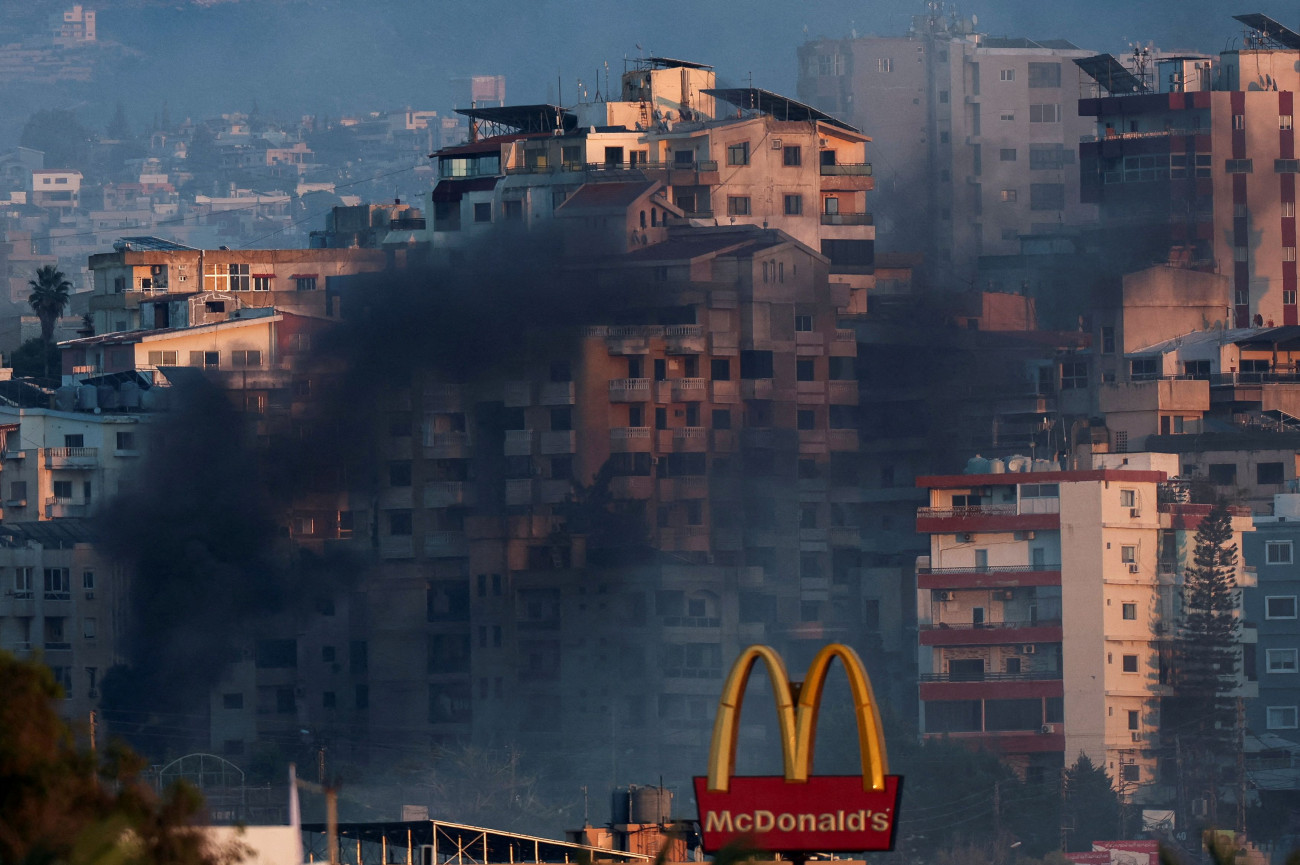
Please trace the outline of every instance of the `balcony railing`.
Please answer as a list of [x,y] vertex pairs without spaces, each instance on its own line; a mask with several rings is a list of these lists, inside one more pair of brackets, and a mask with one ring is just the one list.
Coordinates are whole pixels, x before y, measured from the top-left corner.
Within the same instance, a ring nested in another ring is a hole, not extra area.
[[1057,681],[1062,680],[1062,672],[1058,670],[1043,670],[1017,673],[993,672],[924,673],[919,676],[920,682],[974,682]]
[[935,575],[952,574],[1005,573],[1017,573],[1047,571],[1058,571],[1062,566],[1058,563],[1042,563],[1010,566],[960,567],[917,567],[915,572],[919,575],[931,574]]
[[1234,372],[1211,374],[1208,378],[1212,387],[1241,385],[1246,384],[1293,384],[1300,383],[1300,372],[1292,371],[1270,371],[1268,372]]
[[91,447],[46,448],[46,467],[54,469],[61,468],[94,468],[98,459],[98,448]]
[[1018,512],[1016,504],[1004,504],[1002,505],[985,505],[941,508],[929,507],[918,508],[917,517],[944,518],[954,518],[984,516],[1015,516]]
[[820,215],[820,225],[832,225],[865,226],[874,224],[872,213],[852,213],[842,212],[840,213],[824,213]]
[[1027,621],[1007,621],[974,623],[970,622],[956,623],[945,622],[923,623],[919,625],[920,630],[1010,630],[1032,628],[1060,627],[1062,623],[1060,619],[1039,619]]
[[835,164],[820,164],[820,176],[871,176],[873,172],[871,163],[839,163]]

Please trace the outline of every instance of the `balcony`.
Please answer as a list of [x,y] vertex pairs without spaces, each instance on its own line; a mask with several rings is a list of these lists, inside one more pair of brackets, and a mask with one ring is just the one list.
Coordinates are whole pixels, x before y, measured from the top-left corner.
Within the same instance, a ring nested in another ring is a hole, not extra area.
[[854,451],[859,450],[859,438],[857,430],[851,429],[828,429],[827,434],[827,445],[829,450],[833,452]]
[[856,548],[860,545],[860,529],[855,526],[833,526],[829,528],[828,539],[830,546]]
[[968,673],[924,673],[919,676],[919,682],[975,682],[1062,681],[1062,672],[1058,670],[1032,670],[1019,673],[988,672]]
[[671,429],[671,449],[675,451],[702,451],[707,449],[708,437],[708,429],[701,427],[684,427]]
[[379,554],[382,559],[409,559],[414,557],[414,545],[412,537],[408,536],[386,536],[380,538],[379,547]]
[[508,506],[527,506],[533,503],[534,480],[529,478],[521,479],[507,479],[505,483],[505,501]]
[[841,212],[837,213],[821,213],[820,218],[820,224],[828,226],[868,226],[873,225],[873,218],[871,213],[865,213]]
[[859,405],[859,389],[857,381],[827,381],[827,388],[828,399],[831,404],[842,405]]
[[839,328],[835,330],[834,336],[829,347],[830,356],[847,357],[856,356],[857,335],[855,330]]
[[872,163],[838,163],[836,164],[820,164],[820,175],[824,177],[835,176],[855,176],[868,177],[873,175]]
[[1060,671],[1043,670],[1018,673],[949,674],[945,673],[920,675],[919,695],[922,700],[1036,699],[1064,696],[1062,675]]
[[48,497],[45,503],[45,514],[47,519],[54,519],[80,517],[89,516],[90,506],[83,502],[75,503],[69,500],[60,499],[53,497]]
[[461,481],[447,481],[427,484],[424,489],[423,503],[425,508],[443,508],[473,504],[472,485]]
[[736,381],[725,380],[715,380],[710,383],[711,387],[711,398],[714,403],[737,403],[739,400],[739,389]]
[[434,432],[426,434],[424,444],[426,457],[432,459],[461,459],[469,457],[469,438],[467,432]]
[[503,385],[503,402],[506,407],[526,407],[532,404],[532,383],[527,381],[506,381]]
[[1061,580],[1059,564],[988,567],[981,568],[971,567],[940,568],[922,567],[916,568],[918,588],[935,590],[946,589],[990,589],[1038,586],[1059,586]]
[[663,335],[665,340],[667,354],[697,354],[706,351],[705,331],[703,325],[667,325],[663,327]]
[[671,401],[678,402],[698,402],[707,400],[708,383],[706,379],[700,378],[682,378],[669,380]]
[[931,507],[920,507],[917,512],[917,533],[941,533],[986,531],[1047,530],[1059,529],[1059,499],[1041,499],[1036,502],[1052,502],[1055,506],[1045,505],[1044,509],[1029,513],[1021,509],[1015,503],[1007,504],[941,508]]
[[659,530],[658,548],[666,551],[685,552],[707,552],[710,544],[709,530],[702,526],[688,526],[690,527],[663,529]]
[[1061,620],[1040,620],[1034,621],[1017,621],[973,623],[923,623],[919,625],[920,645],[937,646],[1049,643],[1061,642],[1062,636]]
[[727,453],[736,452],[738,445],[736,432],[732,430],[723,430],[713,429],[711,432],[713,450],[723,453]]
[[611,402],[623,403],[628,402],[648,402],[650,397],[650,378],[625,378],[623,379],[610,379],[609,384],[609,398]]
[[553,455],[572,454],[576,452],[576,432],[571,430],[561,430],[557,431],[543,431],[540,436],[539,448],[542,455]]
[[611,355],[643,355],[648,353],[650,338],[663,337],[663,327],[654,325],[628,325],[624,326],[589,326],[584,333],[590,338],[605,338],[607,350]]
[[425,386],[423,394],[424,407],[426,410],[446,413],[463,411],[464,402],[462,386],[453,384],[432,384]]
[[446,531],[426,533],[425,540],[425,556],[431,558],[459,558],[468,555],[468,546],[466,537],[462,532]]
[[575,387],[572,381],[565,382],[545,382],[540,385],[538,396],[538,404],[545,406],[573,405],[575,401]]
[[614,476],[610,482],[610,491],[615,498],[626,499],[647,499],[653,496],[655,489],[655,479],[648,476]]
[[66,447],[62,448],[45,448],[45,468],[50,469],[95,469],[98,464],[98,448],[90,447]]
[[674,187],[687,186],[710,186],[719,184],[719,174],[718,163],[714,160],[702,160],[691,163],[672,163],[668,170],[668,183]]
[[568,498],[573,489],[573,481],[561,479],[546,479],[537,482],[540,503],[545,504],[556,504],[565,502]]
[[528,456],[532,455],[536,438],[536,431],[529,429],[521,430],[506,430],[504,440],[504,456]]
[[652,450],[652,430],[648,427],[612,427],[610,431],[610,449],[614,452],[648,452]]
[[705,476],[681,476],[672,478],[660,478],[658,484],[660,498],[664,500],[685,499],[698,499],[706,497],[708,490],[708,482]]
[[742,398],[749,399],[762,399],[767,400],[773,398],[774,386],[773,380],[769,378],[762,379],[741,379],[740,384],[740,393]]

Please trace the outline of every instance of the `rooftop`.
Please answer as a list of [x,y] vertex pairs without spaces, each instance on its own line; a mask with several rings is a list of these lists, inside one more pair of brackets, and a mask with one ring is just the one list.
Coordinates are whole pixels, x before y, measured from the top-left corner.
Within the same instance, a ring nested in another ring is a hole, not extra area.
[[756,110],[782,120],[803,121],[820,121],[858,134],[860,130],[809,105],[761,88],[746,87],[748,88],[703,88],[701,92],[721,99],[739,108]]

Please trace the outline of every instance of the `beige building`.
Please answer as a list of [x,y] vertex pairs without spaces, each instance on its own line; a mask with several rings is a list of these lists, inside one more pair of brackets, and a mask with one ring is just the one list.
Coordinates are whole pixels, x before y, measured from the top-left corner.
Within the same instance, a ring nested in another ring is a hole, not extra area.
[[[924,735],[969,739],[1000,753],[1030,779],[1051,777],[1082,752],[1107,769],[1126,798],[1147,804],[1173,801],[1173,779],[1160,776],[1157,761],[1161,740],[1160,698],[1165,696],[1169,643],[1179,613],[1181,576],[1193,551],[1195,530],[1210,506],[1170,503],[1165,486],[1180,468],[1174,454],[1098,454],[1088,466],[1076,471],[1028,470],[1024,459],[994,466],[972,460],[973,474],[919,478],[918,485],[930,489],[931,504],[918,512],[918,531],[930,533],[930,556],[917,561],[921,715]],[[1232,510],[1237,546],[1251,525],[1248,508]],[[1243,588],[1255,585],[1254,569],[1240,565],[1236,584]],[[1241,696],[1252,696],[1254,687],[1241,669]],[[1242,642],[1254,642],[1254,629],[1245,627]]]
[[[274,308],[324,318],[338,316],[339,293],[347,283],[369,274],[377,274],[403,256],[377,249],[201,250],[152,237],[126,237],[114,244],[114,252],[91,255],[90,264],[93,291],[89,305],[96,334],[181,326],[193,316],[173,322],[170,316],[173,305],[152,303],[157,299],[174,300],[212,294],[205,302],[220,305],[205,309],[219,318],[238,308]],[[154,318],[142,318],[142,308]]]
[[1052,233],[1096,222],[1097,208],[1080,200],[1076,153],[1079,136],[1092,131],[1090,121],[1078,115],[1078,74],[1072,60],[1091,54],[1065,41],[994,37],[975,32],[970,21],[946,21],[941,14],[915,17],[910,33],[900,37],[867,37],[809,42],[799,48],[799,98],[870,134],[878,154],[873,209],[881,239],[891,251],[924,251],[927,274],[945,286],[965,286],[974,278],[978,256],[1019,254],[1021,235]]

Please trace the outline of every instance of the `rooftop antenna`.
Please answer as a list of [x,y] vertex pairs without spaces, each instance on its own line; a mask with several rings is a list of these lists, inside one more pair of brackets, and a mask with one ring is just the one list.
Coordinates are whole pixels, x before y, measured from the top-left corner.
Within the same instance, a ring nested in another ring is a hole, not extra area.
[[600,71],[598,67],[596,77],[596,83],[597,87],[594,100],[595,102],[599,102],[603,101],[600,85]]
[[609,76],[609,65],[606,60],[604,63],[606,99],[609,99],[612,94]]

